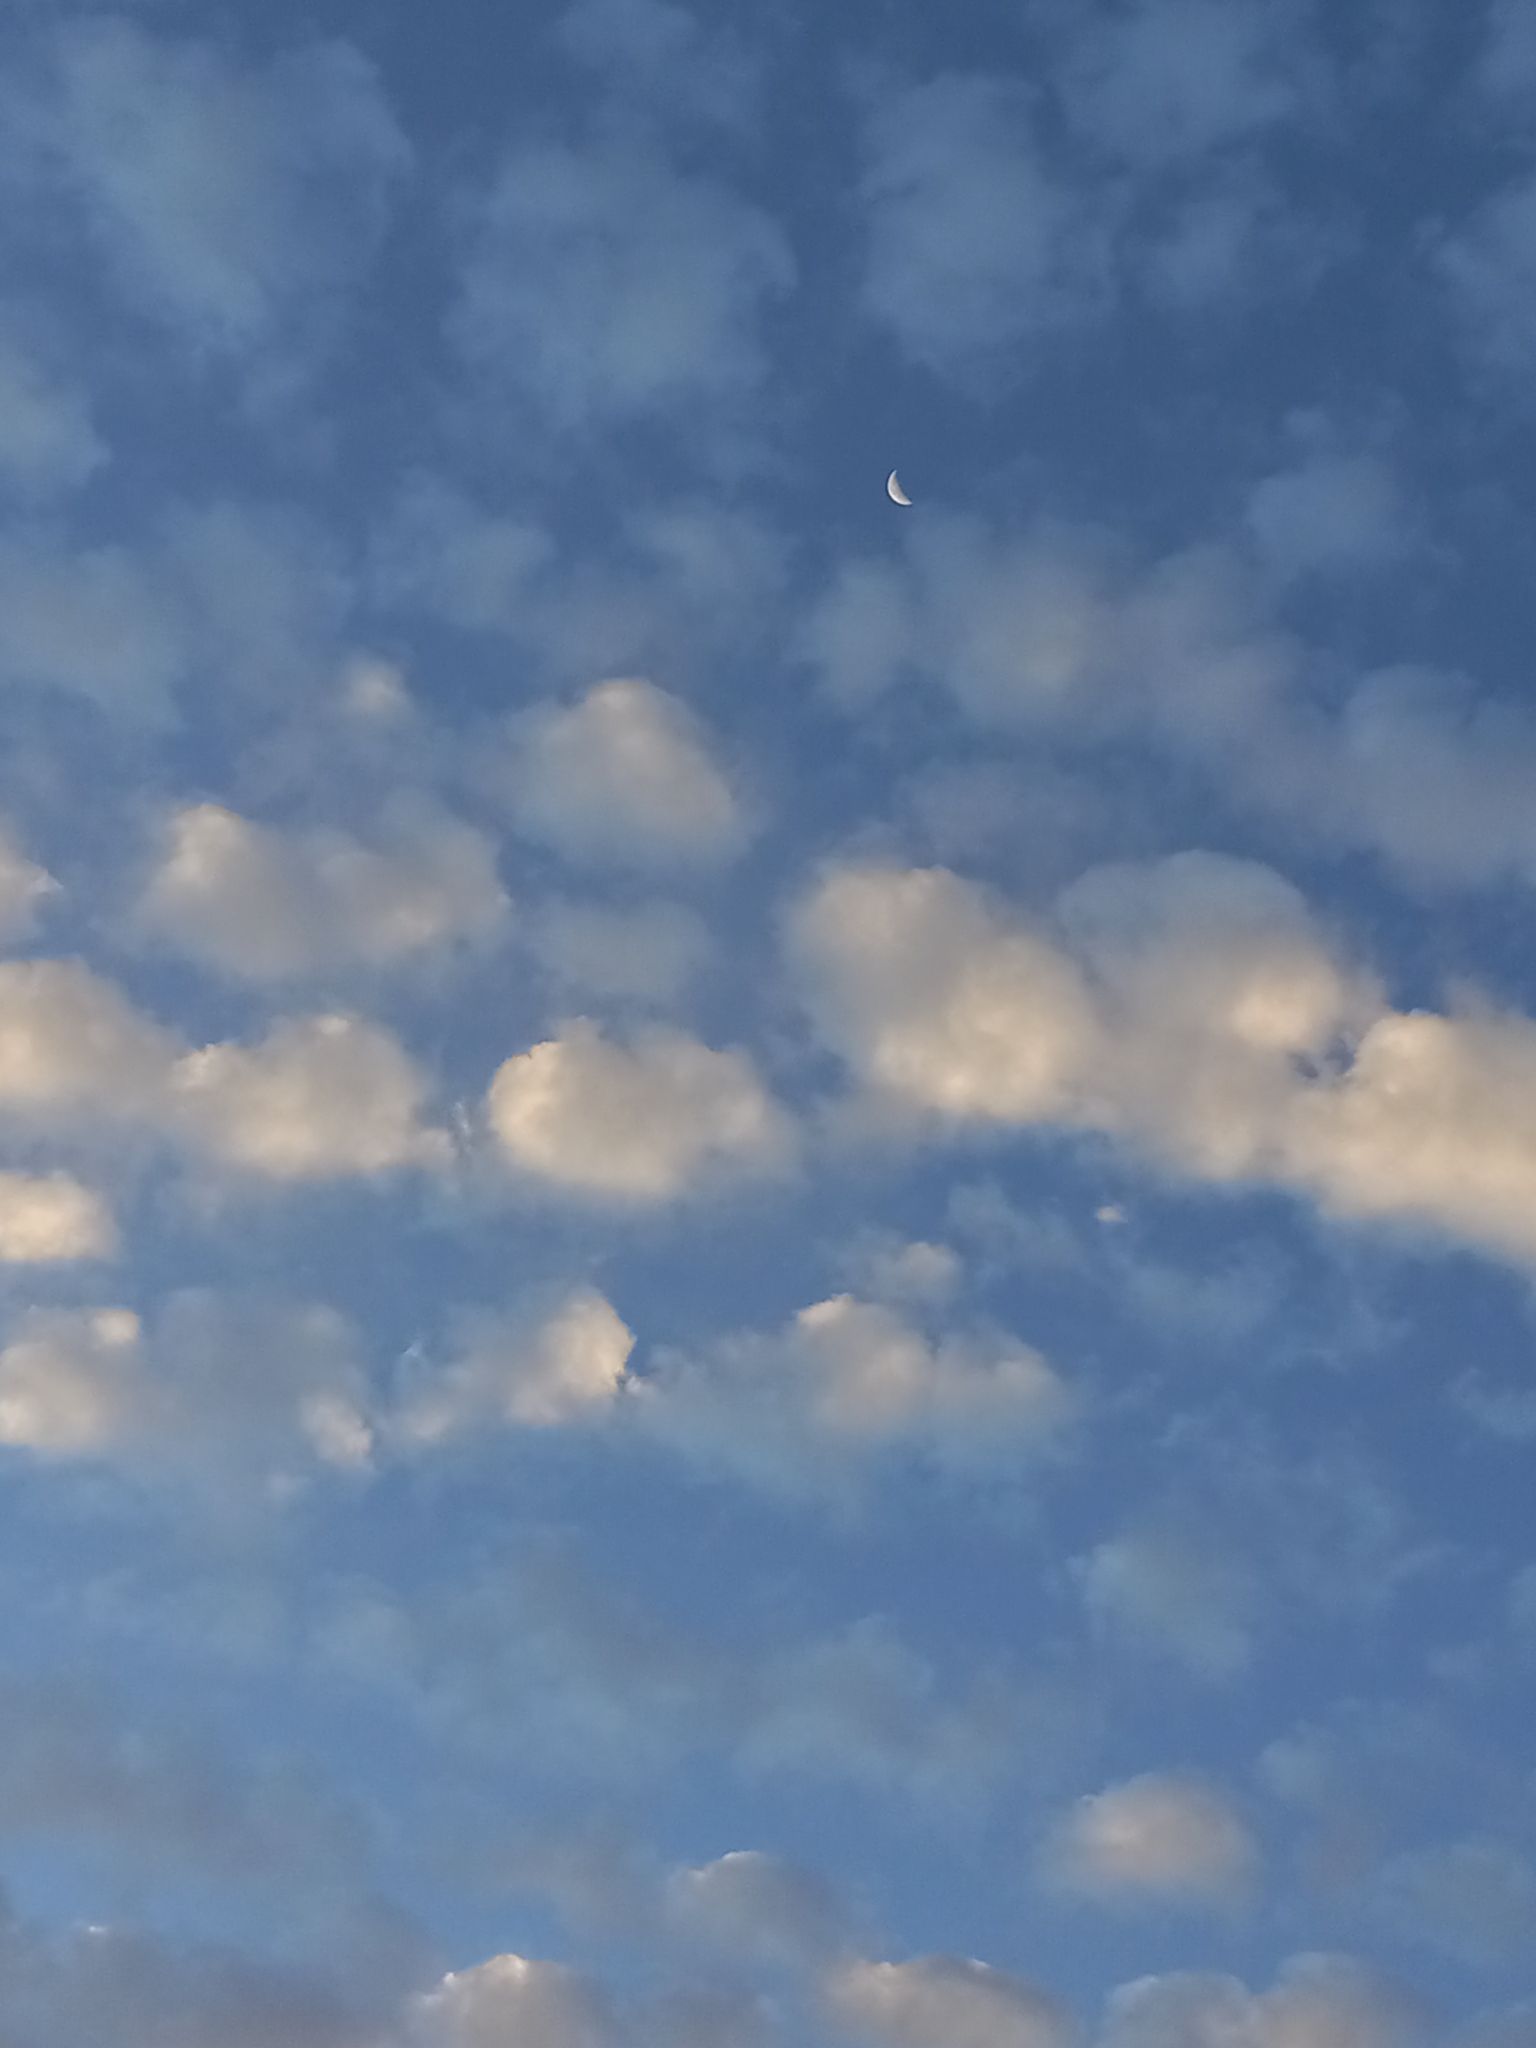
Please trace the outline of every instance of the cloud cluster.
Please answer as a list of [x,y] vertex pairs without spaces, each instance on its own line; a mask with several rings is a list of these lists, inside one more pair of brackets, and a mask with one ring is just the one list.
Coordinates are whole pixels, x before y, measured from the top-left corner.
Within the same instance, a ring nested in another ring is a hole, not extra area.
[[350,44],[318,41],[249,63],[215,42],[159,34],[133,20],[102,15],[62,21],[50,39],[45,84],[26,116],[46,190],[77,214],[131,306],[162,321],[196,352],[240,358],[262,351],[306,351],[330,339],[340,299],[355,284],[379,243],[394,188],[410,163],[410,151],[385,102],[374,67]]
[[1040,1354],[1011,1335],[982,1327],[959,1330],[934,1340],[892,1308],[842,1295],[806,1307],[776,1334],[742,1333],[718,1341],[705,1356],[662,1353],[629,1391],[636,1425],[689,1458],[778,1492],[839,1491],[871,1460],[899,1455],[961,1473],[1010,1472],[1050,1443],[1076,1410],[1074,1393]]
[[103,1126],[134,1124],[223,1165],[278,1181],[318,1180],[445,1163],[448,1137],[422,1125],[426,1084],[394,1037],[355,1017],[333,1014],[279,1021],[255,1047],[223,1043],[188,1052],[172,1033],[137,1011],[116,987],[76,960],[0,962],[0,1112],[27,1129],[61,1129],[87,1137]]
[[1454,1014],[1391,1011],[1371,976],[1346,966],[1289,884],[1253,863],[1190,852],[1147,865],[1092,870],[1061,897],[1054,929],[1025,923],[949,872],[852,865],[828,871],[791,914],[788,942],[818,1032],[891,1110],[960,1125],[1052,1125],[1109,1133],[1201,1179],[1267,1181],[1305,1193],[1333,1215],[1414,1223],[1521,1261],[1536,1255],[1530,1195],[1536,1194],[1535,1024],[1465,1002]]
[[1240,1901],[1250,1892],[1258,1869],[1258,1846],[1232,1804],[1212,1786],[1192,1777],[1149,1774],[1122,1782],[1081,1800],[1050,1841],[1042,1866],[1050,1879],[1069,1889],[1109,1901],[1195,1901],[1218,1906]]
[[644,679],[616,679],[599,684],[573,705],[526,712],[516,724],[508,791],[512,821],[519,835],[550,847],[580,866],[677,868],[730,859],[740,848],[747,830],[739,801],[711,755],[699,723],[679,700]]
[[134,912],[138,928],[227,974],[250,981],[279,981],[341,973],[349,967],[383,968],[442,952],[452,942],[484,939],[497,930],[508,905],[496,873],[495,849],[485,835],[448,818],[404,819],[384,845],[368,845],[341,831],[287,834],[252,822],[222,806],[204,803],[180,809],[168,822],[164,855],[149,878]]
[[713,1049],[680,1031],[657,1026],[635,1033],[627,1044],[608,1038],[589,1022],[576,1021],[555,1037],[507,1059],[494,1075],[485,1106],[492,1134],[511,1165],[524,1174],[588,1199],[645,1205],[677,1200],[702,1179],[725,1173],[780,1173],[793,1157],[791,1127],[743,1052]]

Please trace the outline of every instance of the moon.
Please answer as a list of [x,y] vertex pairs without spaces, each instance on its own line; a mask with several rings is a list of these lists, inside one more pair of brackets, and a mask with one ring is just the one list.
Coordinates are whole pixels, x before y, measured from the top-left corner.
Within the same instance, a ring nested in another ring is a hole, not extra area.
[[893,470],[888,477],[886,487],[887,493],[892,502],[899,506],[908,507],[912,502],[901,486],[897,472]]

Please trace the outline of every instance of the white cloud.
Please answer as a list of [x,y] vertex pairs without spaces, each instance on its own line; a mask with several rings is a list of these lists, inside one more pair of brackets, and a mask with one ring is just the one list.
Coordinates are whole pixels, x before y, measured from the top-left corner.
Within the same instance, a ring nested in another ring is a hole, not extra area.
[[43,1263],[111,1257],[117,1247],[117,1233],[110,1209],[99,1194],[61,1171],[42,1176],[0,1171],[0,1261],[12,1263]]
[[490,1127],[509,1160],[524,1172],[588,1197],[645,1204],[679,1198],[702,1176],[720,1171],[777,1172],[791,1156],[790,1126],[759,1080],[749,1059],[740,1052],[714,1050],[679,1032],[659,1028],[636,1034],[627,1045],[610,1042],[592,1024],[576,1022],[562,1035],[505,1060],[493,1079],[486,1104]]
[[768,308],[794,284],[795,264],[782,233],[770,218],[717,181],[686,174],[631,138],[580,150],[558,143],[524,145],[505,161],[490,189],[470,208],[473,226],[449,333],[464,357],[494,388],[520,390],[541,425],[576,433],[661,411],[733,408],[754,392],[767,373],[758,327]]
[[451,1150],[446,1133],[423,1127],[420,1117],[427,1091],[425,1081],[392,1035],[356,1017],[336,1014],[282,1021],[253,1049],[224,1043],[184,1055],[171,1074],[175,1113],[189,1135],[217,1161],[278,1180],[303,1181],[444,1164]]
[[0,961],[0,1107],[28,1116],[119,1119],[152,1116],[160,1103],[176,1044],[172,1036],[135,1011],[119,991],[77,960]]
[[967,382],[1013,363],[1026,344],[1094,314],[1106,299],[1106,257],[1101,228],[1077,191],[1050,168],[1036,128],[1038,102],[1031,89],[990,78],[952,74],[872,98],[861,121],[864,168],[861,191],[869,227],[863,293],[866,308],[916,363]]
[[826,1997],[833,2016],[863,2039],[897,2048],[1071,2048],[1079,2031],[1065,2010],[1035,1985],[978,1961],[952,1956],[929,1956],[898,1963],[859,1960],[839,1967],[827,1978]]
[[745,839],[746,823],[729,781],[713,761],[699,723],[681,702],[647,681],[628,679],[603,682],[570,707],[541,709],[525,715],[514,728],[514,751],[508,790],[516,830],[581,865],[636,867],[690,865],[732,858]]
[[812,1012],[824,1034],[874,1086],[891,1096],[950,1117],[992,1116],[1025,1123],[1067,1115],[1080,1077],[1092,1067],[1096,1030],[1089,994],[1078,969],[1056,948],[1021,928],[1010,928],[981,892],[945,871],[847,867],[831,871],[791,915],[789,935],[792,956],[808,983]]
[[811,1873],[760,1851],[733,1851],[703,1866],[675,1871],[666,1884],[666,1909],[670,1921],[683,1933],[760,1963],[803,1963],[824,1955],[839,1944],[843,1916],[838,1902],[827,1886]]
[[252,823],[220,805],[202,804],[180,809],[169,821],[166,850],[139,899],[134,916],[142,929],[223,971],[250,980],[282,980],[335,971],[351,963],[385,968],[461,941],[484,939],[500,924],[508,904],[497,878],[494,848],[485,836],[447,817],[398,818],[382,845],[368,845],[340,831],[287,834]]
[[1066,1888],[1103,1899],[1197,1901],[1212,1904],[1234,1903],[1249,1894],[1257,1873],[1258,1847],[1243,1821],[1223,1795],[1196,1778],[1147,1773],[1080,1800],[1048,1844],[1042,1866],[1047,1877]]
[[623,1385],[635,1338],[602,1294],[580,1287],[539,1321],[516,1315],[468,1319],[458,1354],[407,1394],[393,1422],[407,1441],[428,1444],[488,1426],[549,1427],[597,1419],[611,1409]]
[[624,907],[566,897],[544,900],[531,912],[529,937],[545,971],[560,989],[665,1007],[677,999],[700,972],[710,947],[708,930],[697,914],[681,905],[655,898]]
[[685,1454],[775,1489],[842,1487],[861,1460],[881,1452],[905,1451],[959,1471],[1015,1468],[1021,1455],[1046,1444],[1076,1410],[1073,1393],[1040,1354],[1006,1333],[979,1328],[931,1339],[892,1310],[843,1295],[806,1307],[776,1334],[742,1333],[721,1340],[700,1358],[665,1352],[629,1392],[640,1425]]
[[1454,1015],[1388,1010],[1372,977],[1339,961],[1290,885],[1254,864],[1193,852],[1142,866],[1094,869],[1060,899],[1057,934],[1029,927],[946,870],[832,869],[790,915],[789,948],[820,1032],[890,1110],[988,1125],[1054,1124],[1115,1134],[1202,1179],[1263,1179],[1307,1193],[1330,1214],[1427,1226],[1517,1260],[1536,1257],[1536,1023],[1465,1001]]
[[93,1456],[109,1450],[126,1434],[138,1429],[153,1410],[157,1397],[142,1360],[139,1318],[129,1310],[113,1309],[98,1311],[34,1312],[0,1352],[0,1441],[53,1457]]
[[960,1256],[948,1245],[920,1240],[908,1241],[893,1233],[870,1231],[861,1234],[840,1262],[855,1292],[880,1302],[931,1308],[943,1302],[955,1292],[964,1274]]
[[1118,1988],[1108,2002],[1099,2048],[1227,2048],[1239,2042],[1250,2048],[1421,2048],[1429,2036],[1425,2015],[1401,1992],[1362,1963],[1343,1955],[1305,1954],[1290,1959],[1269,1991],[1254,1993],[1233,1977],[1190,1972],[1144,1977]]
[[373,1445],[372,1405],[355,1332],[345,1318],[326,1308],[192,1289],[168,1296],[148,1329],[129,1309],[33,1311],[22,1317],[0,1354],[0,1440],[47,1458],[94,1459],[165,1473],[174,1470],[195,1486],[211,1480],[217,1491],[242,1471],[262,1482],[323,1466],[352,1471],[370,1464]]
[[237,352],[325,337],[338,294],[356,279],[376,247],[385,224],[390,190],[409,162],[409,151],[384,102],[373,67],[344,41],[315,42],[246,68],[215,44],[157,37],[129,20],[98,17],[65,23],[55,39],[57,101],[50,109],[56,177],[83,205],[87,220],[129,298],[181,330],[195,348]]
[[604,2000],[584,1978],[564,1965],[504,1953],[465,1970],[448,1973],[437,1988],[417,2000],[405,2032],[411,2048],[498,2048],[515,2041],[517,2048],[617,2048],[618,2030]]
[[11,943],[29,936],[43,907],[50,898],[60,893],[59,885],[51,875],[24,855],[8,830],[0,824],[0,943]]

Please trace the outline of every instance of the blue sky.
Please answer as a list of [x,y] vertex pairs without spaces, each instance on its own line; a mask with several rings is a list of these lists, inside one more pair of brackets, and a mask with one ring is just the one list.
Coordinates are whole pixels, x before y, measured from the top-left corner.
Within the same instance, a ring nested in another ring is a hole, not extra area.
[[609,0],[511,7],[12,3],[0,28],[0,1645],[0,2034],[24,2048],[1305,2048],[1530,2048],[1536,2041],[1536,1533],[1530,1509],[1536,1244],[1536,763],[1530,473],[1536,422],[1536,19],[1524,5],[1215,0],[815,8]]

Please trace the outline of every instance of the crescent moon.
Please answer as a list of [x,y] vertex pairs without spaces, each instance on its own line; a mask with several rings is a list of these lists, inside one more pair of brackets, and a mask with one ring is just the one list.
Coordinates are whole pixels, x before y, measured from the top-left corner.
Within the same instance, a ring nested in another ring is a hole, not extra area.
[[898,506],[909,507],[912,502],[901,486],[897,472],[893,470],[888,478],[886,486],[888,497]]

